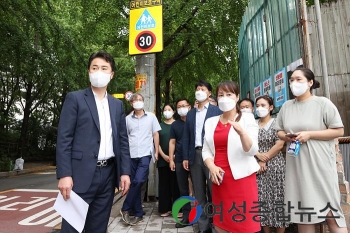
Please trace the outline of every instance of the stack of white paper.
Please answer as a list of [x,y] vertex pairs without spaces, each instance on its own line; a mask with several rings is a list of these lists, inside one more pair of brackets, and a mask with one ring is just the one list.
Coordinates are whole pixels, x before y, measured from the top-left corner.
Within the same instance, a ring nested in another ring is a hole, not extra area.
[[55,202],[54,205],[54,209],[73,227],[79,232],[81,233],[83,231],[89,205],[79,196],[74,192],[71,189],[70,196],[70,197],[66,202],[63,198],[63,197],[60,192],[59,192]]

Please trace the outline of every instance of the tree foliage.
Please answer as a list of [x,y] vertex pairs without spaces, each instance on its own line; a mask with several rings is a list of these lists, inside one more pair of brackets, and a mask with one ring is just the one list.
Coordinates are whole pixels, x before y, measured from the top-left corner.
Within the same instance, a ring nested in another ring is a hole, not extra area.
[[165,97],[164,103],[172,102],[181,97],[187,97],[194,101],[194,85],[199,80],[207,80],[215,87],[218,82],[225,80],[238,80],[238,63],[237,44],[240,24],[247,1],[226,1],[189,0],[185,1],[170,1],[164,2],[164,52],[157,54],[157,96],[157,109],[159,112],[160,107],[162,92]]
[[[71,73],[72,69],[68,68],[65,72],[57,68],[63,61],[61,52],[69,50],[76,58],[79,54],[76,45],[69,40],[61,29],[59,24],[52,18],[50,12],[52,7],[48,1],[35,0],[35,1],[5,0],[0,3],[2,23],[0,27],[2,41],[0,63],[1,80],[3,84],[1,87],[1,122],[3,123],[1,129],[9,130],[9,119],[15,117],[17,112],[23,116],[21,124],[19,143],[19,149],[20,155],[26,152],[26,144],[28,133],[28,127],[31,114],[39,108],[44,109],[51,104],[49,96],[53,93],[54,87],[60,86],[60,83],[64,83],[66,75]],[[69,59],[69,65],[76,65],[74,59]],[[4,85],[5,82],[10,85]]]
[[[18,151],[17,155],[40,159],[40,153],[54,153],[55,139],[55,129],[58,125],[59,115],[65,96],[68,92],[84,88],[89,85],[87,73],[87,60],[90,54],[99,50],[105,50],[112,54],[116,61],[117,69],[115,76],[108,88],[108,93],[123,93],[128,90],[134,90],[135,58],[128,55],[129,1],[125,0],[111,1],[83,0],[1,0],[0,5],[0,52],[0,155],[17,156],[8,152]],[[233,1],[183,0],[185,1],[163,1],[164,51],[157,54],[157,94],[157,111],[159,116],[160,106],[167,101],[173,103],[178,97],[187,97],[193,101],[194,85],[197,80],[202,79],[209,81],[215,87],[218,82],[229,79],[238,80],[237,45],[240,22],[247,0]]]

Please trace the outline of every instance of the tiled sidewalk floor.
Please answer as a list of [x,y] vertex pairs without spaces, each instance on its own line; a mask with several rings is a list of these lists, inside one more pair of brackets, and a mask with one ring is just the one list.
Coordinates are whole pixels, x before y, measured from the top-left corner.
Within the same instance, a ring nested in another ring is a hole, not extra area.
[[[123,203],[124,198],[119,201],[113,207],[111,216],[115,215],[116,216],[113,220],[112,218],[108,228],[108,233],[135,233],[133,232],[142,233],[175,233],[197,232],[198,230],[197,223],[192,226],[188,226],[183,228],[175,228],[175,221],[172,216],[166,217],[161,217],[158,211],[158,202],[154,202],[142,203],[145,207],[143,208],[146,213],[144,216],[144,220],[135,226],[131,226],[124,223],[119,212]],[[118,213],[118,215],[115,214]]]

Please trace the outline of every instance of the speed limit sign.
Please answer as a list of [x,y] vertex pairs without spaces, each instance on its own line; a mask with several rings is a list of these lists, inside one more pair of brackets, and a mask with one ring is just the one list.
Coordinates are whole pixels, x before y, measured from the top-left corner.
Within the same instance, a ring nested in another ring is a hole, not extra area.
[[156,43],[156,37],[154,33],[150,31],[142,31],[142,32],[138,34],[135,40],[135,45],[137,49],[143,52],[147,52],[153,48]]

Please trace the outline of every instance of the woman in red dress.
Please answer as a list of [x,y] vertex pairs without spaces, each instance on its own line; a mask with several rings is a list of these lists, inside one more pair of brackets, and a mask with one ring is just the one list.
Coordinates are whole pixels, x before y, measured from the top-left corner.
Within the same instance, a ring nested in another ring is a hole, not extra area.
[[242,233],[252,233],[260,231],[259,205],[258,200],[258,192],[256,180],[256,173],[260,167],[254,157],[258,150],[258,127],[252,113],[242,113],[237,105],[239,98],[239,89],[236,83],[231,81],[227,81],[219,84],[216,90],[218,99],[219,108],[223,111],[222,115],[207,119],[205,126],[205,133],[202,154],[204,162],[209,169],[212,182],[212,200],[214,207],[214,213],[213,222],[217,233],[225,232]]

